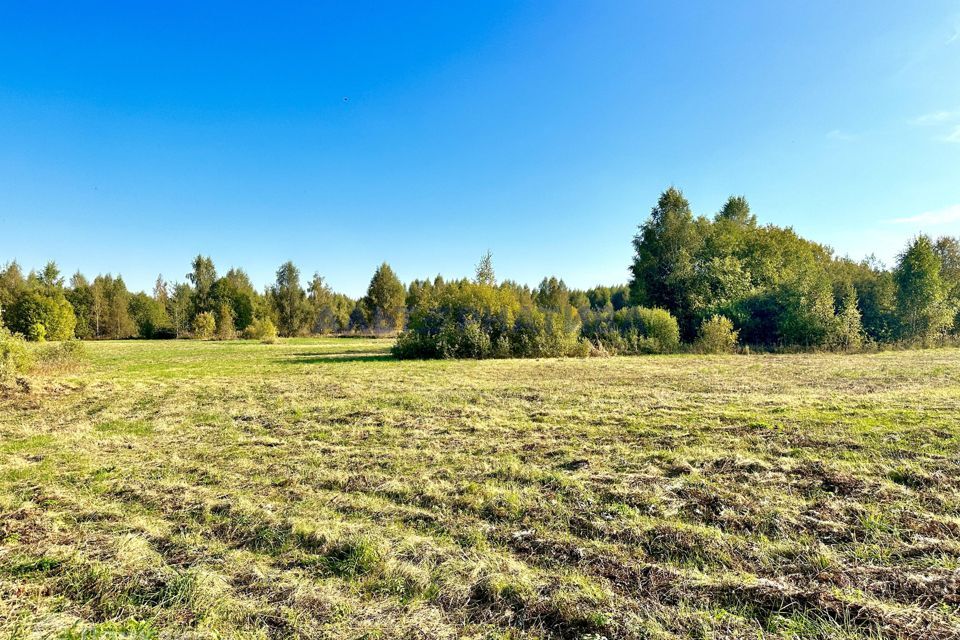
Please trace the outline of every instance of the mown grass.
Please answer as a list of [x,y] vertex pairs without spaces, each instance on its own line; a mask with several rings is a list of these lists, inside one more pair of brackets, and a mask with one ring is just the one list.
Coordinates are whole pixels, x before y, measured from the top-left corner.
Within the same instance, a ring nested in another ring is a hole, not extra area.
[[0,397],[0,637],[389,638],[956,638],[960,627],[960,350],[941,350],[858,355],[676,356],[582,360],[392,361],[385,341],[316,339],[276,343],[110,342],[88,344],[86,367],[36,376],[27,392],[12,390]]

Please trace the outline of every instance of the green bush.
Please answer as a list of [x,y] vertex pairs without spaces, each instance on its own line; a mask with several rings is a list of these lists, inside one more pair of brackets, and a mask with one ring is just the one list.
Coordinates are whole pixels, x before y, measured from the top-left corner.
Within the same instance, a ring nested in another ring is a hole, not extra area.
[[277,329],[273,322],[268,318],[262,319],[254,319],[244,330],[243,333],[243,338],[258,340],[266,344],[275,342],[277,337]]
[[7,328],[0,324],[0,383],[4,383],[15,379],[17,375],[24,373],[29,369],[32,359],[22,336],[10,332]]
[[738,340],[738,333],[735,329],[731,320],[721,315],[715,315],[701,322],[698,337],[695,344],[695,349],[701,353],[714,354],[731,353],[736,351]]
[[214,315],[210,312],[201,312],[195,317],[193,325],[194,329],[194,336],[198,339],[210,339],[214,334],[216,330],[216,323]]
[[50,340],[55,341],[67,340],[73,337],[76,320],[72,306],[60,292],[50,293],[38,289],[23,291],[5,312],[8,325],[11,331],[19,333],[34,341]]
[[411,313],[407,330],[400,334],[393,348],[394,355],[399,358],[460,358],[555,357],[586,355],[590,345],[583,344],[579,337],[580,320],[575,310],[568,305],[558,310],[538,308],[530,299],[523,300],[517,288],[463,280],[445,284],[417,305]]
[[678,322],[667,310],[657,308],[629,307],[614,311],[610,309],[580,312],[583,318],[583,336],[594,345],[600,345],[608,352],[625,354],[670,353],[677,351],[680,345],[680,336]]
[[46,326],[38,321],[30,326],[27,334],[30,340],[36,342],[46,342]]

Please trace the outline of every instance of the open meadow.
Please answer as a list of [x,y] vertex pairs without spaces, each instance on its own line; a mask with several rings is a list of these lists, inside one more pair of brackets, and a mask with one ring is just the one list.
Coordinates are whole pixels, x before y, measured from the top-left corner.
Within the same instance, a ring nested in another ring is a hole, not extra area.
[[293,339],[278,342],[123,341],[87,343],[84,365],[34,376],[29,388],[0,396],[0,637],[285,638],[958,638],[960,626],[960,351],[951,349],[855,355],[665,356],[527,360],[395,361],[385,340]]

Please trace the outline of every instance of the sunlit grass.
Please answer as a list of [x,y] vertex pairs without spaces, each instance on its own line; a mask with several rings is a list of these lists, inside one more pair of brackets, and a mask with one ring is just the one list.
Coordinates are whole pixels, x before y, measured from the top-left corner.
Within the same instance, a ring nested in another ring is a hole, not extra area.
[[960,351],[944,350],[855,355],[679,356],[563,360],[393,361],[386,340],[306,339],[277,342],[106,342],[89,344],[87,366],[34,378],[31,392],[0,397],[0,637],[184,637],[573,638],[720,637],[949,638],[960,630]]

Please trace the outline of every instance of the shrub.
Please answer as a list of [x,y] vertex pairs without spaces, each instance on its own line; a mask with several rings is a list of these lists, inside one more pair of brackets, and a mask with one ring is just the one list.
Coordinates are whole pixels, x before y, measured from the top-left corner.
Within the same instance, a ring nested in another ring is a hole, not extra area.
[[267,344],[275,342],[277,335],[277,328],[269,318],[263,319],[254,319],[246,328],[243,332],[243,337],[247,339],[259,340],[263,343]]
[[701,322],[698,337],[694,346],[697,352],[711,354],[731,353],[736,350],[738,339],[738,332],[734,328],[731,320],[721,315],[715,315]]
[[10,332],[7,328],[0,324],[0,383],[8,382],[12,380],[19,374],[23,373],[31,366],[31,357],[22,336]]
[[658,353],[668,353],[677,351],[680,345],[680,335],[677,319],[666,310],[658,308],[649,308],[637,307],[637,315],[648,339],[652,340]]
[[36,342],[46,342],[46,326],[38,321],[30,326],[27,334],[30,340]]
[[212,337],[216,330],[216,323],[214,315],[209,312],[200,312],[194,320],[194,334],[197,339],[208,339]]
[[615,311],[611,309],[581,312],[584,319],[583,334],[593,345],[602,345],[605,351],[616,353],[636,354],[649,353],[669,353],[678,350],[680,343],[679,327],[676,319],[668,311],[657,308],[631,307]]
[[29,290],[22,292],[6,312],[7,321],[11,331],[20,333],[34,341],[50,340],[59,341],[73,337],[76,320],[72,306],[61,293],[49,294],[39,290]]
[[230,306],[224,302],[220,304],[216,320],[216,337],[221,340],[226,340],[236,338],[236,332],[233,317],[233,312]]
[[399,336],[393,348],[394,355],[399,358],[461,358],[554,357],[586,355],[589,347],[579,339],[580,320],[575,310],[569,306],[556,310],[538,308],[529,301],[523,301],[515,288],[465,281],[447,284],[416,306],[410,316],[408,329]]

